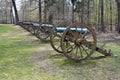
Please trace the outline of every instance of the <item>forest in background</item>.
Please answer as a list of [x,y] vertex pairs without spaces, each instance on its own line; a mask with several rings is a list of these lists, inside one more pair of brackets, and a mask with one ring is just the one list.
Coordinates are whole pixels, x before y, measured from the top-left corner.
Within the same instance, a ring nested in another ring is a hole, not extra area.
[[57,25],[68,25],[71,23],[76,22],[80,22],[89,25],[93,27],[98,31],[102,32],[113,31],[118,31],[116,32],[120,33],[120,0],[21,0],[20,3],[21,4],[20,9],[16,9],[16,7],[15,0],[0,0],[0,23],[17,23],[20,21],[31,21],[43,23],[51,23]]

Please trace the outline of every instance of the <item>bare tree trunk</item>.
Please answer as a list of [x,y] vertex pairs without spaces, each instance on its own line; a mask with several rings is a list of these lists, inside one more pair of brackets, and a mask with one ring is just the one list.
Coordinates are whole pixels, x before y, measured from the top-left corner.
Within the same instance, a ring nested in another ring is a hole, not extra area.
[[12,0],[13,5],[15,14],[16,24],[18,24],[19,23],[19,19],[17,10],[15,0]]
[[81,6],[81,23],[84,23],[84,18],[83,20],[84,16],[84,1],[80,2],[82,3]]
[[88,10],[87,14],[87,18],[88,18],[87,24],[90,25],[90,0],[88,0],[87,7],[87,12]]
[[105,32],[104,19],[104,4],[103,0],[101,0],[101,31],[104,32]]
[[6,8],[5,15],[5,23],[7,23],[7,10]]
[[74,23],[74,8],[76,0],[71,0],[72,6],[72,23]]
[[53,14],[50,14],[48,19],[50,20],[48,22],[53,24]]
[[65,10],[64,12],[65,6],[65,0],[62,0],[63,4],[62,6],[63,10],[62,8],[63,12],[62,10],[63,16],[63,20],[65,23]]
[[44,22],[47,22],[47,3],[48,2],[44,1]]
[[99,0],[98,9],[98,31],[100,31],[100,27],[101,19],[101,13],[100,15],[101,9],[101,2],[100,1],[102,0]]
[[39,7],[39,22],[42,22],[41,13],[41,0],[39,0],[39,5],[38,3]]
[[118,25],[117,30],[118,28],[118,32],[120,35],[120,0],[116,0],[117,4],[118,17]]
[[110,31],[112,31],[112,22],[113,24],[112,19],[112,0],[108,0],[110,1]]
[[11,25],[13,22],[13,15],[12,11],[12,7],[11,5],[10,11],[10,15]]
[[120,3],[118,3],[117,7],[118,5],[118,33],[120,33]]
[[74,23],[74,4],[73,2],[72,9],[72,23]]

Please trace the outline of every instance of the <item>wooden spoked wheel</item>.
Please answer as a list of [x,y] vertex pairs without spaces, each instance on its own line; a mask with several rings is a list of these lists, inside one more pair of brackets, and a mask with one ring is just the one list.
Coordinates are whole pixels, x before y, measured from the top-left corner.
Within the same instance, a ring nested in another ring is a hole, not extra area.
[[29,30],[28,29],[29,25],[23,25],[25,29]]
[[34,34],[34,30],[33,26],[29,26],[29,31],[33,34]]
[[[61,38],[63,34],[63,32],[57,32],[55,27],[51,34],[50,39],[50,43],[53,49],[59,53],[63,53],[63,52],[61,48]],[[67,27],[69,25],[67,24],[63,23],[65,24],[61,23],[63,24],[57,24],[57,28],[62,27]]]
[[37,36],[38,28],[35,28],[34,31],[34,35]]
[[62,36],[61,41],[61,47],[64,54],[67,58],[77,62],[84,60],[88,58],[92,55],[96,48],[96,41],[97,43],[96,39],[96,35],[93,29],[90,27],[86,25],[82,24],[71,24],[65,31]]
[[50,43],[53,49],[58,52],[61,53],[63,53],[61,47],[61,41],[62,33],[59,33],[54,30],[53,30],[51,35],[50,38]]
[[54,28],[50,28],[47,26],[42,26],[38,29],[37,33],[37,37],[42,40],[45,41],[49,41],[50,39],[51,32],[53,29]]

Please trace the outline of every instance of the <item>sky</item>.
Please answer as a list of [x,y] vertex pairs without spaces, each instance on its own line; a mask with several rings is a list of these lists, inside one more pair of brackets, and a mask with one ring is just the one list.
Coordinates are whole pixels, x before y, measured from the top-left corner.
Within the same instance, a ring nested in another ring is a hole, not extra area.
[[21,2],[21,0],[16,0],[16,4],[17,10],[20,10]]
[[[16,0],[17,10],[20,10],[21,2],[21,0]],[[70,0],[67,0],[67,3],[70,7],[72,4]],[[80,1],[82,0],[78,0]]]

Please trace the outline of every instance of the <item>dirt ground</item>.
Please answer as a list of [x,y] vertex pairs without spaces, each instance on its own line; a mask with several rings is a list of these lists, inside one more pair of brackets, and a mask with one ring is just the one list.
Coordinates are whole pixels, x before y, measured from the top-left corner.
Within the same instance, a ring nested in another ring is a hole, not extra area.
[[99,41],[104,42],[116,42],[114,43],[119,42],[120,42],[120,34],[119,34],[116,32],[111,32],[107,33],[98,33],[96,34],[98,43]]

